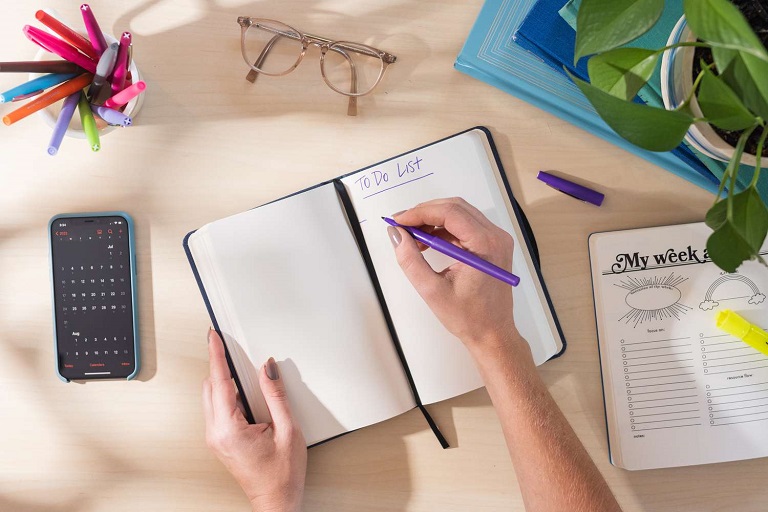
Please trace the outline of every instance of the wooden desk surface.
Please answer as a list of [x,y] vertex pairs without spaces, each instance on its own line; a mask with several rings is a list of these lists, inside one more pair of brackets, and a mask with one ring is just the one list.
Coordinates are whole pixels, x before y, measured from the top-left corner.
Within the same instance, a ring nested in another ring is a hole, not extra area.
[[[515,194],[535,230],[545,277],[569,345],[565,356],[540,368],[548,387],[627,511],[760,510],[768,497],[766,459],[689,468],[628,472],[609,465],[586,242],[589,232],[701,220],[713,199],[708,193],[530,105],[454,70],[452,65],[481,6],[482,1],[329,1],[157,0],[122,2],[104,0],[91,3],[103,29],[113,33],[133,31],[136,61],[150,88],[134,127],[105,135],[101,152],[93,155],[82,140],[67,139],[55,159],[45,153],[51,130],[36,116],[0,130],[0,448],[0,510],[9,512],[132,511],[139,510],[246,511],[245,496],[204,444],[200,389],[207,372],[206,333],[209,321],[181,247],[183,235],[204,224],[478,124],[487,125],[493,132]],[[310,451],[305,510],[310,511],[489,511],[524,510],[497,419],[484,390],[430,407],[454,448],[443,452],[417,411],[349,435]],[[138,381],[62,384],[54,375],[46,222],[56,212],[128,210],[136,219],[143,370]],[[376,45],[399,56],[374,94],[361,100],[359,117],[346,117],[346,100],[327,88],[320,79],[317,50],[311,50],[298,70],[284,78],[261,78],[255,86],[243,80],[246,70],[239,53],[238,14],[277,18],[309,32]],[[36,49],[21,33],[39,6],[55,8],[65,18],[79,22],[78,3],[51,0],[41,5],[9,0],[0,17],[0,61],[33,58]],[[539,169],[556,169],[593,183],[608,196],[600,209],[576,202],[535,180]],[[7,89],[21,77],[0,75],[0,89]]]

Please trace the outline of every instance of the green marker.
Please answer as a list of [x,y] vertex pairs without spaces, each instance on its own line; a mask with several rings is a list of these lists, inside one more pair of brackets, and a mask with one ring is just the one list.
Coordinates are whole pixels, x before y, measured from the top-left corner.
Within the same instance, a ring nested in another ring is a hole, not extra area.
[[78,108],[81,120],[86,137],[94,152],[99,151],[100,147],[100,140],[94,116],[85,94],[82,93],[78,104]]

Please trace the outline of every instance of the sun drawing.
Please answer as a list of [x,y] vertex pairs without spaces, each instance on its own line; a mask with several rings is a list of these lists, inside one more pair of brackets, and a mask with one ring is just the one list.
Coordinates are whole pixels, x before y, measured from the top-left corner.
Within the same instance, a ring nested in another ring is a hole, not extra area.
[[666,276],[659,276],[640,278],[629,277],[614,286],[629,290],[624,301],[631,309],[618,320],[627,323],[634,323],[634,327],[648,321],[659,321],[673,318],[680,320],[681,316],[693,308],[680,303],[682,293],[677,286],[689,279],[673,274]]

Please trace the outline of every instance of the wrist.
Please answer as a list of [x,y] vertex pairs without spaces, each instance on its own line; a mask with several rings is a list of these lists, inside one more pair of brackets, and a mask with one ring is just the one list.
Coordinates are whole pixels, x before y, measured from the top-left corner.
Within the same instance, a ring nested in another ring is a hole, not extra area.
[[481,371],[494,371],[502,367],[514,367],[517,371],[524,370],[536,371],[530,347],[527,342],[514,327],[506,331],[490,333],[483,338],[466,343],[470,353]]
[[277,500],[262,496],[250,500],[252,512],[301,512],[301,498],[294,500],[285,499]]

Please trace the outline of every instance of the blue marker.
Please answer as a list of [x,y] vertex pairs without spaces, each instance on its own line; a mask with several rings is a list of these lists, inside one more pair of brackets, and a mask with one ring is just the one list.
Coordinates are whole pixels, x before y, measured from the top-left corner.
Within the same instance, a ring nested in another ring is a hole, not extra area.
[[73,74],[48,74],[32,80],[0,94],[0,103],[8,102],[21,99],[28,97],[32,94],[49,88],[55,86],[78,76],[78,72]]

